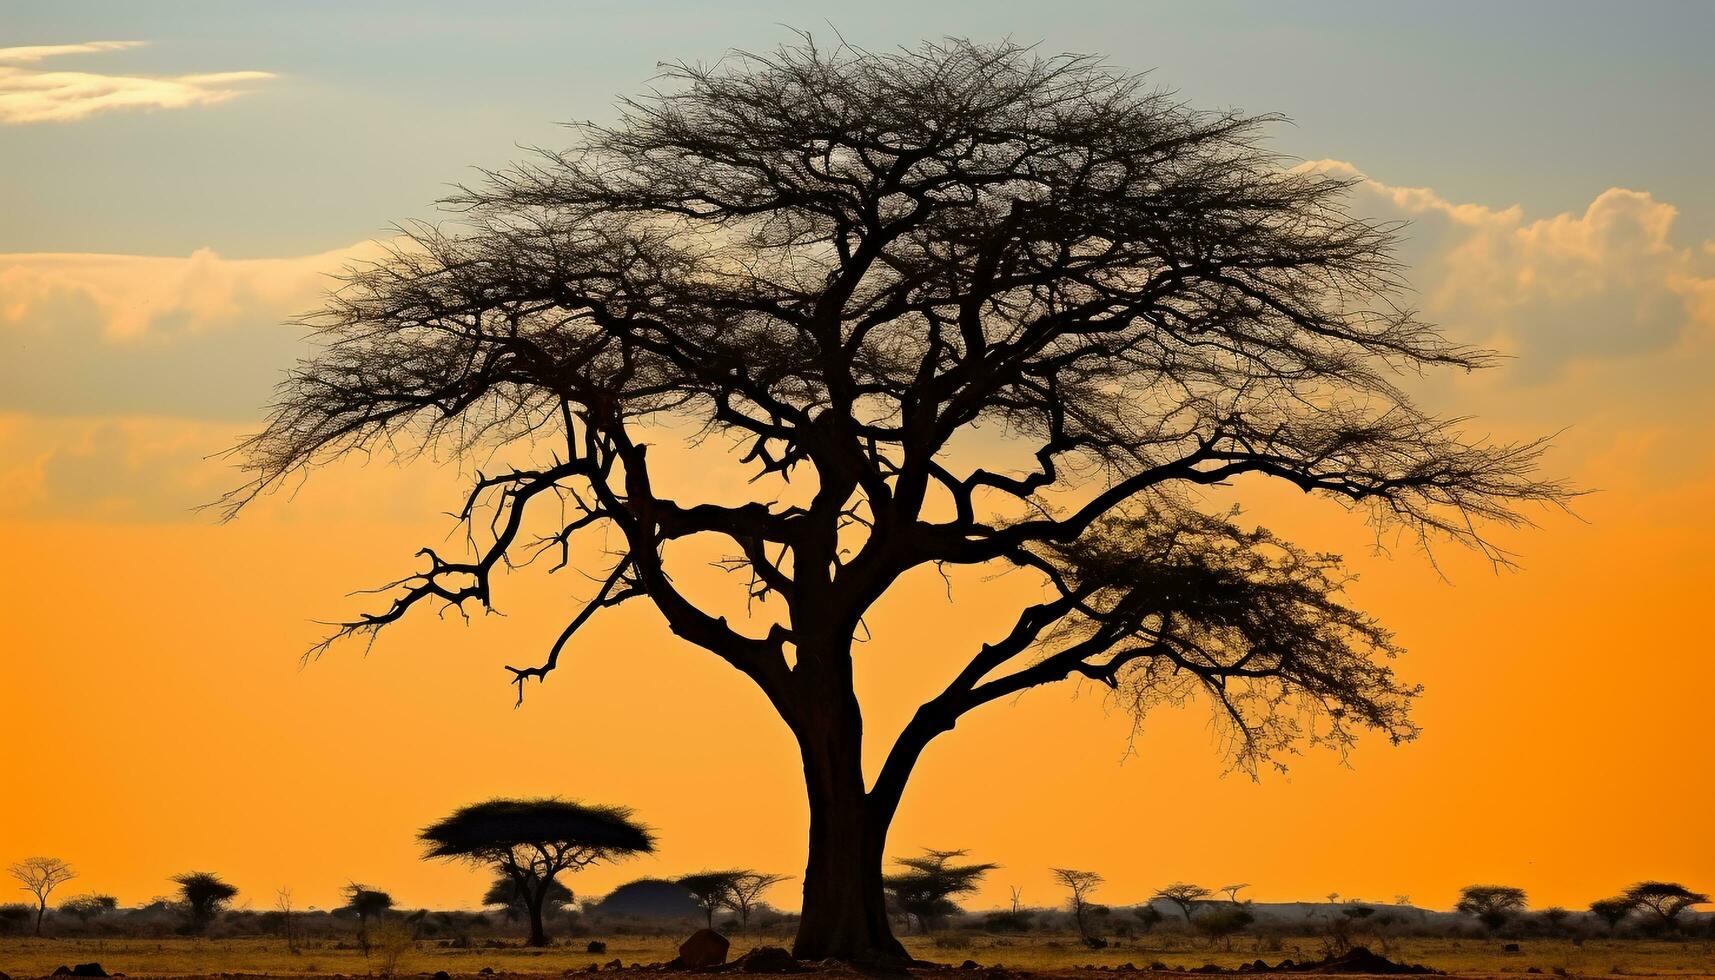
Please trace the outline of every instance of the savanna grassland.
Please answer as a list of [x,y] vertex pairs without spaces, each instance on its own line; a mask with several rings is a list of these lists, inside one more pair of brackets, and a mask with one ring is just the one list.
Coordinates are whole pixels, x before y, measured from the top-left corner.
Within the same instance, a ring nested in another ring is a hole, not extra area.
[[[311,940],[294,955],[279,939],[199,939],[167,938],[0,939],[0,970],[14,977],[45,976],[62,964],[99,961],[108,971],[132,976],[378,976],[386,973],[386,954],[378,949],[367,955],[354,943]],[[948,935],[903,937],[906,947],[919,959],[956,966],[967,959],[986,967],[1001,966],[1009,971],[1077,975],[1131,964],[1143,973],[1155,964],[1190,970],[1208,964],[1229,968],[1257,960],[1314,959],[1323,955],[1319,937],[1289,936],[1264,944],[1246,936],[1229,946],[1176,936],[1137,939],[1100,950],[1085,950],[1072,935],[1014,937]],[[1500,941],[1466,938],[1410,938],[1391,941],[1388,956],[1465,977],[1539,973],[1549,975],[1715,977],[1715,945],[1708,940],[1625,939],[1573,941],[1562,939],[1523,940],[1518,953],[1506,953]],[[678,936],[619,936],[572,938],[544,950],[509,944],[460,949],[422,940],[400,951],[392,972],[398,975],[434,974],[475,975],[486,967],[498,974],[557,975],[619,961],[627,967],[660,963],[674,958]],[[788,943],[782,936],[740,937],[733,942],[733,957],[752,947]],[[607,951],[598,955],[585,951],[590,938],[606,942]]]

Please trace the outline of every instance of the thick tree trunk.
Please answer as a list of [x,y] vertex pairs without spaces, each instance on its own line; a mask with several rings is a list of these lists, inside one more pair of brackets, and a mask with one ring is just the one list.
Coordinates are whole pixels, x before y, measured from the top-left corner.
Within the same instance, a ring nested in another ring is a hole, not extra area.
[[810,814],[809,856],[804,878],[802,916],[792,953],[799,959],[833,958],[864,964],[904,964],[910,958],[889,928],[882,883],[883,852],[891,808],[883,816],[866,798],[862,761],[862,722],[848,682],[842,691],[830,691],[813,712],[795,724],[803,757]]
[[543,924],[543,911],[546,895],[552,883],[552,879],[546,879],[542,882],[537,896],[531,897],[526,886],[526,902],[530,924],[530,933],[527,944],[532,947],[545,947],[550,944]]

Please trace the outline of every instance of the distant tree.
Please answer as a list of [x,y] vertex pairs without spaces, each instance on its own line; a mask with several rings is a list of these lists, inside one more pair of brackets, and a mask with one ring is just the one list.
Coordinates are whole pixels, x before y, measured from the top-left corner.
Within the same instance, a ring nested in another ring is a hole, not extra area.
[[1237,895],[1239,891],[1252,887],[1247,883],[1223,885],[1217,890],[1226,893],[1229,901],[1234,904],[1239,904]]
[[729,897],[732,909],[739,916],[740,929],[748,929],[751,916],[761,906],[761,896],[773,886],[791,879],[790,875],[757,872],[752,870],[744,870],[734,879],[729,890]]
[[1455,904],[1455,911],[1476,918],[1491,931],[1499,928],[1515,915],[1525,909],[1527,897],[1525,890],[1516,887],[1492,885],[1471,885],[1462,889],[1459,901]]
[[987,873],[999,866],[991,863],[953,863],[954,859],[966,856],[968,851],[926,849],[922,856],[893,859],[903,870],[884,876],[884,885],[890,898],[907,920],[907,926],[915,918],[920,932],[926,933],[937,925],[945,916],[958,913],[961,909],[952,899],[976,890]]
[[1105,880],[1100,874],[1090,871],[1065,868],[1050,869],[1056,881],[1070,891],[1070,909],[1081,938],[1087,941],[1093,938],[1089,922],[1091,907],[1090,896]]
[[674,881],[691,893],[705,913],[707,925],[712,929],[716,910],[733,907],[732,888],[743,871],[736,869],[715,871],[703,871],[682,876]]
[[354,881],[349,883],[344,892],[347,902],[345,909],[358,916],[359,922],[358,940],[367,956],[370,948],[369,937],[370,919],[380,920],[394,904],[392,897],[386,892],[373,889]]
[[1211,908],[1195,918],[1194,927],[1213,942],[1218,939],[1226,940],[1230,949],[1232,936],[1242,931],[1255,921],[1254,914],[1240,906]]
[[556,875],[566,871],[576,872],[595,863],[654,851],[654,838],[650,831],[634,821],[632,811],[624,807],[591,805],[555,798],[497,799],[467,806],[422,831],[419,838],[427,847],[427,856],[490,866],[515,882],[524,899],[530,922],[529,946],[549,945],[542,915]]
[[1206,888],[1188,883],[1176,882],[1158,891],[1154,897],[1173,903],[1181,909],[1187,923],[1191,923],[1194,910],[1198,904],[1208,899],[1212,893]]
[[[503,873],[498,875],[483,896],[482,905],[492,907],[499,907],[502,915],[509,923],[526,919],[529,913],[525,890],[509,875]],[[564,884],[556,879],[550,886],[544,901],[545,911],[551,911],[575,903],[575,894]]]
[[117,899],[110,895],[84,895],[68,899],[59,906],[59,912],[77,918],[83,923],[116,910],[118,906]]
[[289,953],[296,954],[300,951],[299,943],[300,939],[296,910],[291,889],[286,887],[280,887],[276,892],[275,913],[279,916],[281,927],[281,934],[285,941]]
[[1629,899],[1623,896],[1617,896],[1592,902],[1589,907],[1591,914],[1606,923],[1610,931],[1617,929],[1618,925],[1635,910],[1635,904]]
[[1644,881],[1633,885],[1623,893],[1623,898],[1635,908],[1652,912],[1658,917],[1658,924],[1668,929],[1677,928],[1680,914],[1693,906],[1709,902],[1711,898],[1706,894],[1695,892],[1676,882]]
[[[425,551],[377,611],[349,618],[334,636],[370,636],[414,610],[492,605],[503,570],[533,551],[529,508],[565,507],[543,547],[586,559],[598,585],[536,662],[509,668],[518,686],[548,677],[590,618],[623,602],[651,602],[669,630],[755,683],[797,741],[811,816],[797,956],[905,960],[888,922],[882,878],[888,831],[921,753],[968,714],[1045,684],[1094,680],[1134,715],[1203,694],[1241,768],[1266,766],[1305,743],[1345,748],[1364,730],[1407,741],[1416,687],[1392,673],[1393,637],[1341,598],[1348,576],[1334,559],[1193,505],[1195,487],[1272,481],[1353,505],[1378,524],[1484,547],[1487,526],[1521,521],[1518,506],[1566,496],[1532,477],[1541,445],[1493,445],[1416,406],[1397,379],[1416,370],[1481,368],[1491,357],[1447,340],[1404,307],[1395,228],[1350,213],[1348,177],[1282,164],[1261,136],[1273,118],[1193,110],[1176,96],[1091,58],[955,40],[876,52],[804,43],[707,65],[671,64],[660,92],[628,102],[612,125],[579,128],[577,146],[498,171],[456,194],[460,226],[419,225],[380,262],[354,270],[316,317],[313,353],[283,381],[265,429],[238,447],[249,478],[228,500],[234,507],[346,456],[437,452],[505,467],[477,477],[458,514],[470,533],[465,554]],[[915,711],[868,781],[853,648],[875,604],[926,569],[951,565],[977,575],[1012,567],[1046,592],[970,645],[959,671]],[[685,455],[683,436],[730,448],[744,498],[673,497],[658,461]],[[727,598],[674,572],[688,542],[721,541],[756,616],[726,616]]]
[[1134,916],[1138,921],[1142,930],[1146,932],[1153,930],[1164,918],[1163,914],[1152,904],[1146,904],[1136,907],[1133,911]]
[[76,872],[62,859],[38,856],[29,858],[11,865],[7,872],[21,883],[21,889],[30,893],[36,901],[34,934],[40,936],[42,927],[42,922],[51,893],[60,885],[77,877]]
[[192,933],[202,933],[220,912],[238,893],[238,889],[211,872],[189,872],[171,878],[179,887],[180,899],[188,919],[188,927]]
[[1546,923],[1548,930],[1551,934],[1558,934],[1562,929],[1566,919],[1571,915],[1570,911],[1562,907],[1555,906],[1543,909],[1538,914],[1542,920]]

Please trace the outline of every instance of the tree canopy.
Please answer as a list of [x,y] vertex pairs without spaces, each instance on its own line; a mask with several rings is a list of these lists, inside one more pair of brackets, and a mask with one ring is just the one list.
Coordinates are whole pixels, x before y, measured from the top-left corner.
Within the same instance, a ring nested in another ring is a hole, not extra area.
[[634,821],[631,809],[619,806],[586,804],[555,798],[497,799],[467,806],[422,831],[419,838],[428,846],[428,857],[471,860],[480,863],[508,861],[518,849],[555,851],[566,866],[587,864],[610,857],[653,851],[653,833]]

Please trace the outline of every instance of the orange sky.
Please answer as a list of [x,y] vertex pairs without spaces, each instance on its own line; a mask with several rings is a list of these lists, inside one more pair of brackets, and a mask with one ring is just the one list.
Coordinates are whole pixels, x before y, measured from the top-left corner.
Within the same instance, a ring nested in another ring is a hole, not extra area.
[[[1568,427],[1548,467],[1600,493],[1501,541],[1524,553],[1524,570],[1500,575],[1451,545],[1438,552],[1444,578],[1406,541],[1382,559],[1359,521],[1337,508],[1249,482],[1215,496],[1306,545],[1346,553],[1363,575],[1354,599],[1393,627],[1410,652],[1400,671],[1428,687],[1417,714],[1426,734],[1402,749],[1366,742],[1348,761],[1308,754],[1284,777],[1223,775],[1202,706],[1153,718],[1127,759],[1128,720],[1093,690],[1056,686],[980,710],[926,753],[892,833],[891,852],[955,846],[1002,865],[973,904],[1000,904],[1015,884],[1028,904],[1056,903],[1049,866],[1087,867],[1105,874],[1104,901],[1134,902],[1168,881],[1250,882],[1259,901],[1343,896],[1447,907],[1459,886],[1481,880],[1522,885],[1537,905],[1581,906],[1643,876],[1715,887],[1715,777],[1708,750],[1715,666],[1705,628],[1715,560],[1715,244],[1678,241],[1671,203],[1618,189],[1557,217],[1443,200],[1432,191],[1370,183],[1357,202],[1372,214],[1414,218],[1412,258],[1425,310],[1459,340],[1497,345],[1515,358],[1485,377],[1426,381],[1424,398],[1503,437]],[[445,467],[342,466],[222,527],[184,510],[227,487],[231,472],[205,458],[254,422],[132,410],[51,412],[11,402],[0,418],[0,545],[12,568],[0,597],[0,863],[41,852],[67,858],[83,873],[65,892],[106,891],[132,904],[169,890],[168,876],[193,868],[220,871],[258,908],[286,885],[305,903],[328,904],[348,879],[388,889],[403,905],[473,906],[480,875],[418,860],[414,831],[457,805],[495,794],[561,794],[632,805],[661,837],[659,855],[570,880],[576,892],[595,895],[628,878],[734,865],[799,873],[806,819],[792,741],[748,681],[670,636],[640,603],[598,617],[547,684],[533,687],[518,710],[500,665],[536,659],[589,581],[527,572],[506,579],[498,615],[466,624],[418,615],[384,635],[369,656],[352,644],[301,670],[297,658],[330,619],[360,607],[344,593],[397,577],[417,547],[442,541],[459,476]],[[197,351],[297,309],[327,255],[242,264],[208,253],[174,261],[59,255],[0,256],[0,327],[36,356],[121,366],[110,385],[216,384]],[[1030,595],[1018,579],[955,578],[951,605],[937,576],[906,580],[876,609],[859,667],[874,761],[905,717]],[[677,477],[691,489],[725,477],[682,461]],[[710,571],[686,573],[695,588],[732,591],[733,583]],[[81,319],[76,348],[55,348],[68,310]]]

